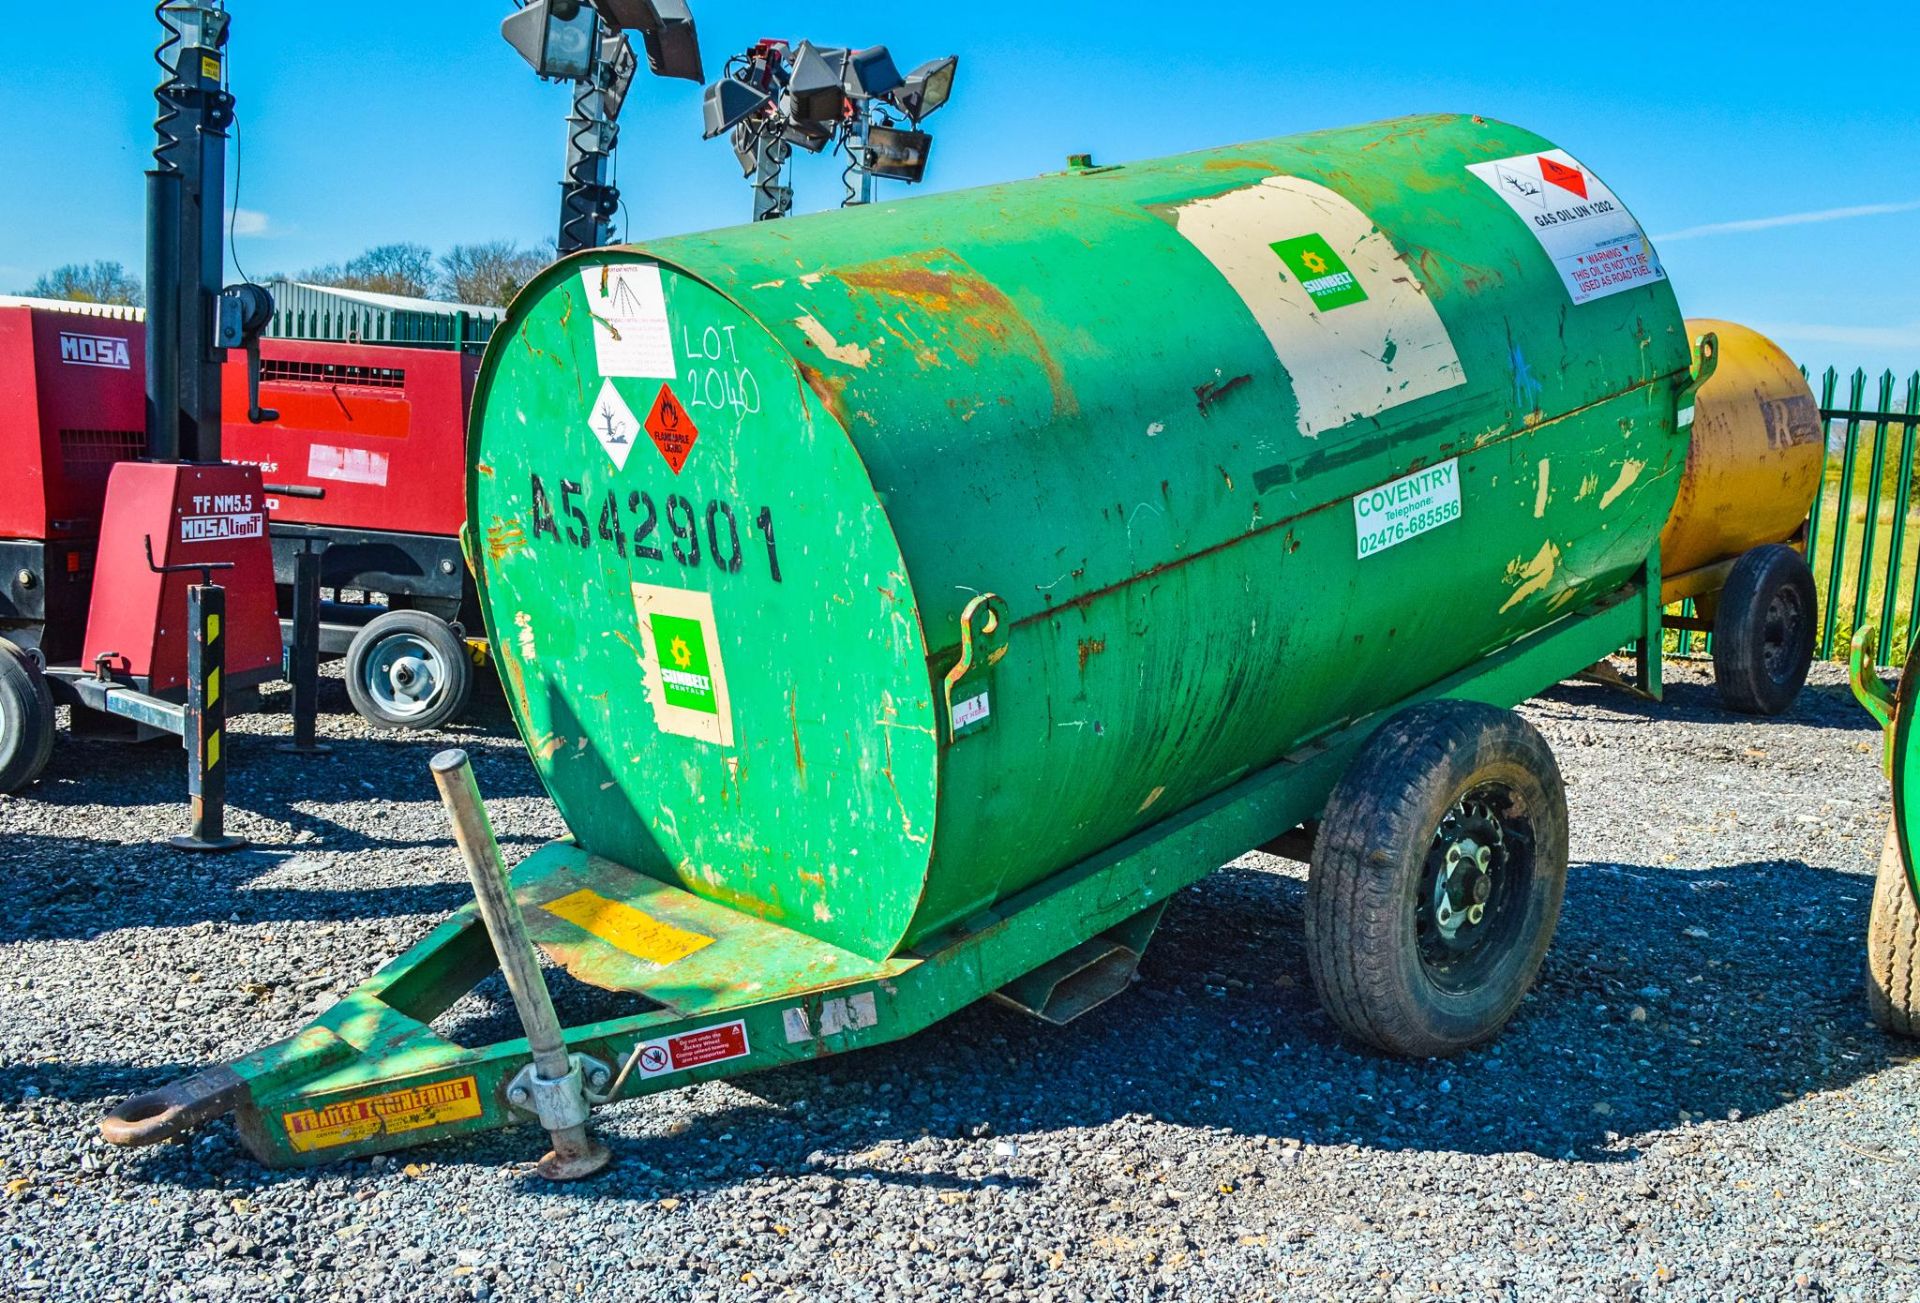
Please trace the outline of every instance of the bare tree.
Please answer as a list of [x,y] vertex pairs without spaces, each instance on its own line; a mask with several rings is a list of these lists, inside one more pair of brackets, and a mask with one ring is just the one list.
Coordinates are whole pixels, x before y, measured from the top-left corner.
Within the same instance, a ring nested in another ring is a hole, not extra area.
[[41,276],[25,293],[34,297],[115,305],[142,306],[144,299],[142,284],[119,261],[102,260],[89,263],[67,264]]
[[394,243],[371,248],[342,264],[332,264],[303,271],[298,279],[310,283],[411,297],[433,297],[438,287],[438,278],[433,252],[425,246],[409,243]]
[[512,241],[496,240],[466,245],[456,245],[440,258],[447,288],[454,300],[470,304],[505,306],[523,286],[553,260],[552,248],[524,248]]

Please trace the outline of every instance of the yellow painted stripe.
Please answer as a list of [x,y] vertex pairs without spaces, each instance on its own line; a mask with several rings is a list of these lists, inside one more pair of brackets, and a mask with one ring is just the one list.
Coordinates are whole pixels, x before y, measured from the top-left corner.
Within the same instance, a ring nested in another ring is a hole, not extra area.
[[206,641],[210,644],[219,638],[221,629],[220,616],[216,613],[212,613],[205,618],[206,632]]
[[207,737],[205,767],[211,769],[219,764],[221,747],[221,732],[217,729]]
[[544,905],[545,911],[572,923],[623,952],[659,965],[670,964],[712,943],[713,938],[670,926],[627,904],[600,895],[589,889],[582,889]]
[[206,705],[211,706],[219,700],[220,692],[221,675],[220,670],[216,668],[207,678]]

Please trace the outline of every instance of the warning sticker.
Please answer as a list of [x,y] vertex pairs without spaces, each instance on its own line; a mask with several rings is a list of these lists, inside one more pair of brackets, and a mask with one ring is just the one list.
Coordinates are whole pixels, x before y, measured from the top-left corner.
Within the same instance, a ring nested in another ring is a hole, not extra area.
[[309,446],[307,473],[309,478],[383,487],[387,485],[390,460],[387,453],[315,443]]
[[348,1101],[331,1104],[320,1110],[307,1109],[284,1113],[282,1119],[291,1147],[298,1153],[358,1143],[382,1134],[398,1134],[482,1116],[482,1108],[475,1076],[468,1076],[425,1086],[408,1088]]
[[1465,383],[1465,373],[1450,337],[1414,269],[1366,214],[1332,189],[1298,177],[1273,176],[1249,186],[1182,205],[1173,213],[1177,230],[1207,258],[1245,302],[1284,367],[1298,403],[1297,429],[1309,438]]
[[638,1048],[637,1071],[643,1079],[747,1056],[750,1048],[744,1021],[735,1021],[645,1042]]
[[1577,305],[1667,278],[1642,228],[1608,187],[1561,149],[1469,165],[1468,170],[1492,187],[1527,225],[1557,269],[1573,303]]
[[678,476],[691,452],[699,431],[668,385],[663,384],[645,423],[645,428],[672,471]]
[[1353,502],[1358,539],[1357,554],[1362,559],[1460,518],[1461,504],[1457,458],[1413,473],[1355,496]]
[[603,383],[589,416],[589,425],[595,437],[617,469],[623,470],[640,429],[640,423],[610,378]]
[[581,889],[541,906],[545,911],[568,922],[628,954],[659,965],[668,965],[713,943],[713,938],[669,925],[625,903],[601,895],[589,889]]
[[635,583],[633,589],[641,637],[641,654],[648,696],[653,706],[658,727],[666,733],[732,746],[733,738],[729,697],[709,593]]
[[598,368],[602,377],[671,378],[677,374],[660,267],[648,265],[604,265],[583,270],[581,277],[592,322]]

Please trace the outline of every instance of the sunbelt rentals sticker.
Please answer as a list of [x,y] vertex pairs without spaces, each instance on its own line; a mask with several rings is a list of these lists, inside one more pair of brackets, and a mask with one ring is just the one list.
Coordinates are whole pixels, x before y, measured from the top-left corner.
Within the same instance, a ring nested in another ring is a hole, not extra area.
[[1357,556],[1366,558],[1460,518],[1461,500],[1457,457],[1400,478],[1355,496],[1353,502],[1357,533]]
[[662,732],[730,746],[734,745],[729,696],[710,594],[655,585],[633,584],[647,694]]

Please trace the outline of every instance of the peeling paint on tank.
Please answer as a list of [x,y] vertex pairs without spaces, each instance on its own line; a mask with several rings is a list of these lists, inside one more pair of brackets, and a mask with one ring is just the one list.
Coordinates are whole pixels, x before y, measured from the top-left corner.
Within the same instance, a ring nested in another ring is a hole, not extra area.
[[811,315],[803,315],[795,319],[794,323],[808,340],[826,357],[841,364],[863,369],[868,366],[872,358],[871,350],[857,344],[841,344],[828,328]]
[[1552,581],[1561,555],[1560,549],[1548,540],[1530,562],[1517,557],[1509,563],[1505,575],[1506,582],[1519,584],[1500,609],[1503,614],[1528,597],[1545,590]]
[[1533,514],[1535,519],[1543,519],[1549,499],[1550,467],[1550,458],[1541,458],[1538,464],[1538,481]]
[[1627,459],[1623,463],[1618,477],[1615,482],[1600,498],[1599,505],[1601,510],[1607,509],[1624,493],[1631,487],[1646,466],[1646,462],[1636,459]]

